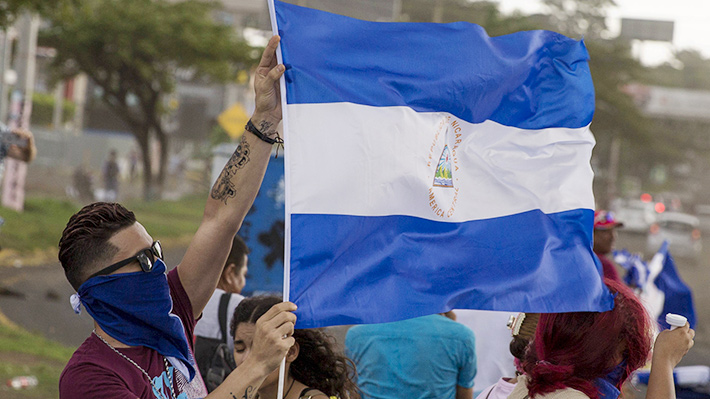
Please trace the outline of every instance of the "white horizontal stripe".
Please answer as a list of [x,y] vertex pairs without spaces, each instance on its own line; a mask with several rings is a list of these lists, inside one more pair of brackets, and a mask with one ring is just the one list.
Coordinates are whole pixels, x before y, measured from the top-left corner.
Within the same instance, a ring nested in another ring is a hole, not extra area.
[[[460,222],[504,216],[536,209],[550,213],[582,208],[594,209],[592,186],[593,173],[589,162],[595,141],[588,127],[576,129],[564,128],[528,130],[505,126],[489,121],[479,124],[473,124],[460,120],[448,113],[419,113],[408,107],[377,107],[345,103],[288,105],[289,129],[287,140],[291,183],[291,213],[371,216],[406,215],[448,222]],[[434,177],[445,142],[451,151],[453,187],[434,187]]]

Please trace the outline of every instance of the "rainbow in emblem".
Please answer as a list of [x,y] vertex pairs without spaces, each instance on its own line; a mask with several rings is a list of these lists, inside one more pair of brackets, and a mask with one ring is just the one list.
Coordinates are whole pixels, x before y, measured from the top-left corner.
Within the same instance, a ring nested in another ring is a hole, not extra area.
[[445,145],[438,163],[434,179],[433,186],[444,187],[453,187],[453,182],[451,168],[451,156],[450,151],[447,144]]

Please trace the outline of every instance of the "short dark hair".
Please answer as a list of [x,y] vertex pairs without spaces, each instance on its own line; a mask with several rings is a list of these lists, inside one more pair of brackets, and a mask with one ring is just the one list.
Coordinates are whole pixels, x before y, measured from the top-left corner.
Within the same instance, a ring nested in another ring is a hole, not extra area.
[[134,224],[136,220],[134,213],[117,203],[96,202],[85,206],[70,218],[62,234],[59,244],[59,251],[58,258],[65,272],[66,278],[76,291],[84,281],[102,262],[108,262],[120,249],[107,242],[111,237],[121,230]]
[[240,267],[242,266],[243,259],[245,255],[249,255],[250,251],[245,242],[239,235],[235,235],[232,242],[232,246],[229,254],[225,264],[225,267],[230,264],[234,264]]

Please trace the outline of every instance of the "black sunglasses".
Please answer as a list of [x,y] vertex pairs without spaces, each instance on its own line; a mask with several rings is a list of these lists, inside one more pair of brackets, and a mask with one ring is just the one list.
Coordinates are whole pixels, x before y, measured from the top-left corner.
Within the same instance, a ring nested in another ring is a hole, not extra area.
[[162,247],[159,241],[154,241],[149,248],[143,249],[133,256],[113,264],[91,275],[87,280],[100,275],[106,275],[110,274],[124,266],[129,264],[134,261],[138,261],[142,270],[145,272],[149,272],[153,269],[155,258],[163,260],[163,254]]

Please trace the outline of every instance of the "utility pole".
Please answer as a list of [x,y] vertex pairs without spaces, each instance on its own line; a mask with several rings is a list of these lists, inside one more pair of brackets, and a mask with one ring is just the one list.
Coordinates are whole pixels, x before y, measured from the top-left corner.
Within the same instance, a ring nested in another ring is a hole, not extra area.
[[435,0],[434,10],[433,15],[432,22],[437,23],[443,23],[444,1],[442,0]]
[[7,121],[8,105],[8,86],[12,85],[16,82],[8,82],[6,78],[10,70],[10,66],[12,43],[16,35],[16,33],[13,27],[7,27],[2,33],[2,49],[0,49],[0,122],[4,123]]
[[402,8],[402,0],[393,0],[393,7],[392,22],[396,22],[400,21]]
[[[40,21],[37,15],[25,11],[17,22],[18,40],[17,47],[18,51],[15,60],[15,70],[18,76],[17,86],[13,92],[10,107],[10,117],[7,125],[12,128],[19,128],[29,129],[35,77],[37,38]],[[24,189],[27,170],[27,163],[10,158],[5,158],[5,169],[2,191],[2,205],[20,212],[24,206]]]
[[609,209],[613,201],[617,195],[617,180],[619,172],[620,151],[621,145],[621,141],[617,133],[615,133],[610,144],[609,161],[609,165],[607,179],[606,199],[606,203],[602,205],[604,209]]
[[35,79],[36,61],[37,39],[40,20],[36,14],[25,12],[18,20],[18,40],[17,47],[18,51],[15,60],[15,70],[18,76],[17,84],[14,90],[20,92],[22,96],[22,103],[21,114],[16,122],[18,126],[27,129],[31,123],[29,123],[32,104],[32,97],[34,89]]

